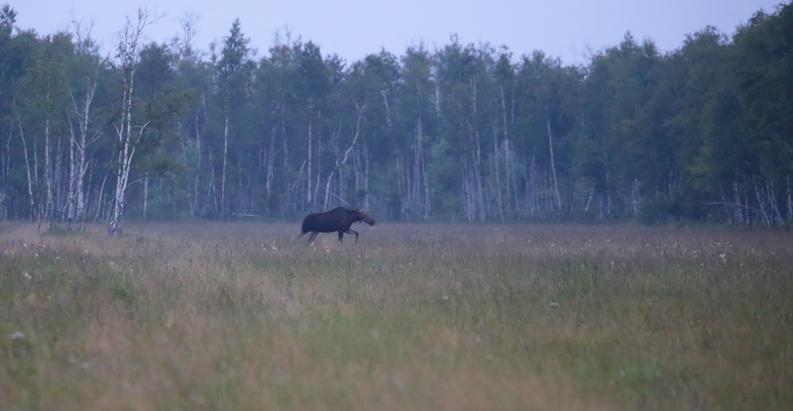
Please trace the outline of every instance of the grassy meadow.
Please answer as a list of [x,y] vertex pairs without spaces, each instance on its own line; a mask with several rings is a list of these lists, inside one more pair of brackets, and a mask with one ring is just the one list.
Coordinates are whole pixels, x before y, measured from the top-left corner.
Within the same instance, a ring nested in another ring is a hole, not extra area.
[[399,225],[355,226],[362,234],[356,246],[349,236],[341,247],[332,235],[321,235],[314,246],[291,242],[299,224],[187,223],[129,224],[122,238],[109,238],[101,225],[82,232],[48,233],[28,224],[0,223],[0,410],[570,410],[655,409],[780,410],[793,408],[793,234],[784,232],[736,231],[720,228],[684,229],[661,227],[548,225]]

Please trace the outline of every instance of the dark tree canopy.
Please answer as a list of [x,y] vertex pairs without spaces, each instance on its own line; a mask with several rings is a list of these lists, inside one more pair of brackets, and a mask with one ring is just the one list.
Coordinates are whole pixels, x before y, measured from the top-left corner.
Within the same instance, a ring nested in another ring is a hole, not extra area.
[[[183,37],[168,44],[141,44],[136,55],[114,63],[102,56],[92,39],[79,32],[42,35],[16,27],[16,13],[10,5],[0,8],[0,219],[72,219],[106,221],[113,206],[118,145],[114,128],[121,118],[132,117],[135,155],[131,162],[125,214],[132,218],[295,218],[338,205],[364,207],[389,220],[493,221],[634,220],[652,223],[700,221],[777,226],[789,225],[793,216],[793,4],[784,4],[772,13],[758,12],[729,36],[710,26],[686,36],[678,49],[663,54],[651,40],[639,41],[628,32],[620,43],[596,53],[584,66],[570,66],[540,51],[516,57],[508,48],[462,43],[457,37],[435,50],[411,46],[399,56],[383,50],[351,63],[321,49],[319,44],[286,36],[257,58],[238,18],[208,57],[191,45],[193,27],[186,21]],[[125,87],[134,87],[131,108],[120,105]],[[134,86],[125,83],[134,69]]]

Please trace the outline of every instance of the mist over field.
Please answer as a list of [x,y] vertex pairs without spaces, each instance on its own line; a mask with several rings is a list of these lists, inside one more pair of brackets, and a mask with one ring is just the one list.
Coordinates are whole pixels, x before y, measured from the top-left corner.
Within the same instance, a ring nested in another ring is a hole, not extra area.
[[793,407],[793,181],[793,4],[787,2],[770,11],[758,11],[729,33],[708,25],[681,38],[679,47],[668,52],[627,32],[619,43],[593,52],[587,61],[572,65],[541,51],[522,54],[453,36],[445,44],[378,51],[351,62],[294,33],[280,33],[269,49],[255,53],[240,19],[206,52],[196,43],[196,19],[184,18],[179,36],[167,44],[148,41],[147,32],[159,17],[143,8],[126,20],[109,55],[82,23],[55,34],[20,27],[14,5],[0,7],[0,410],[220,409],[225,410],[681,410],[786,410]]

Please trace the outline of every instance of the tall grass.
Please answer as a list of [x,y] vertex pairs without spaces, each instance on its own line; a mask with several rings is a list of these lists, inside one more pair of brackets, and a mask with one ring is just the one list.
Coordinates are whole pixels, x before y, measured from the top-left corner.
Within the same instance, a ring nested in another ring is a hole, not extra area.
[[313,247],[291,242],[297,228],[289,224],[191,224],[131,225],[123,238],[108,238],[99,226],[78,234],[37,232],[33,225],[0,224],[0,410],[167,409],[450,409],[789,409],[793,403],[793,238],[788,233],[634,227],[526,225],[514,226],[382,225],[362,230],[359,244],[337,244],[334,236],[324,235]]

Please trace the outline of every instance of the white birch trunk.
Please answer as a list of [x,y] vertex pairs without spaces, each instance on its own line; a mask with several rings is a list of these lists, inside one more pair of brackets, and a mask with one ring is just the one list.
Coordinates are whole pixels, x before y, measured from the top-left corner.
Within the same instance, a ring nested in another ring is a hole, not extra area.
[[226,182],[226,178],[228,155],[229,129],[229,114],[227,113],[225,117],[224,124],[224,142],[223,155],[221,175],[220,196],[220,216],[225,218],[226,210],[225,194]]
[[312,200],[312,159],[313,149],[312,122],[311,115],[309,112],[308,135],[308,145],[307,182],[306,201],[310,209],[311,208]]
[[368,209],[370,207],[369,202],[370,195],[369,194],[369,163],[368,148],[365,144],[364,149],[364,173],[363,177],[365,195],[364,198],[364,208]]
[[547,108],[546,111],[546,122],[548,138],[549,146],[550,164],[553,180],[555,200],[556,200],[556,208],[557,212],[561,212],[562,207],[560,194],[558,186],[557,176],[555,164],[555,159],[553,145],[553,138],[552,136],[550,120],[547,114]]
[[31,168],[29,159],[27,143],[25,137],[20,117],[19,117],[18,113],[16,113],[19,135],[22,142],[25,163],[25,167],[27,182],[27,189],[28,193],[30,210],[31,214],[31,219],[34,219],[36,214],[36,208],[35,199],[33,191],[33,181],[31,173]]
[[[341,168],[348,160],[350,154],[354,148],[359,138],[364,111],[364,108],[356,104],[356,127],[352,142],[345,152],[341,160],[337,160],[334,167],[328,175],[325,187],[325,193],[323,205],[323,209],[327,209],[329,203],[330,189],[332,179],[335,173],[340,172]],[[341,181],[339,185],[341,186]]]
[[148,214],[148,208],[149,186],[149,177],[147,176],[148,177],[144,177],[143,182],[144,189],[143,198],[143,202],[142,215],[143,219],[146,219]]
[[44,162],[45,192],[45,218],[49,221],[53,218],[54,208],[54,198],[52,168],[50,138],[50,118],[45,118],[44,135],[44,156],[45,164]]
[[[499,158],[499,149],[497,127],[494,120],[493,127],[493,165],[492,169],[495,177],[496,206],[500,221],[504,222],[504,210],[502,194],[500,165]],[[507,186],[507,192],[509,191],[508,184]]]
[[267,163],[265,181],[265,188],[266,198],[269,202],[272,192],[272,186],[274,174],[275,148],[275,143],[277,132],[277,127],[273,127],[271,131],[271,135],[268,149],[267,158]]
[[771,218],[769,215],[765,205],[764,196],[760,194],[760,189],[756,181],[753,182],[754,191],[758,205],[758,208],[766,226],[771,226]]
[[424,188],[424,219],[425,221],[429,219],[431,211],[431,200],[430,195],[429,176],[427,172],[429,155],[425,152],[424,156],[424,160],[422,162],[422,169]]
[[195,212],[200,208],[200,202],[199,183],[202,170],[202,156],[201,135],[199,123],[199,110],[196,110],[194,114],[194,129],[196,141],[196,145],[195,149],[196,153],[196,166],[193,185],[193,204],[191,207],[191,216],[195,216]]
[[793,194],[791,188],[791,179],[790,175],[786,175],[786,194],[787,216],[787,220],[789,221],[793,220]]
[[137,136],[133,136],[133,106],[134,82],[138,59],[138,48],[143,30],[149,24],[148,15],[143,10],[139,8],[137,20],[134,26],[128,19],[123,29],[118,47],[119,57],[124,74],[124,86],[122,96],[122,114],[120,124],[115,126],[119,148],[117,156],[116,185],[114,199],[114,205],[108,229],[109,235],[119,235],[123,232],[121,222],[125,208],[126,191],[129,183],[129,177],[136,148],[142,137],[149,122],[138,128]]

